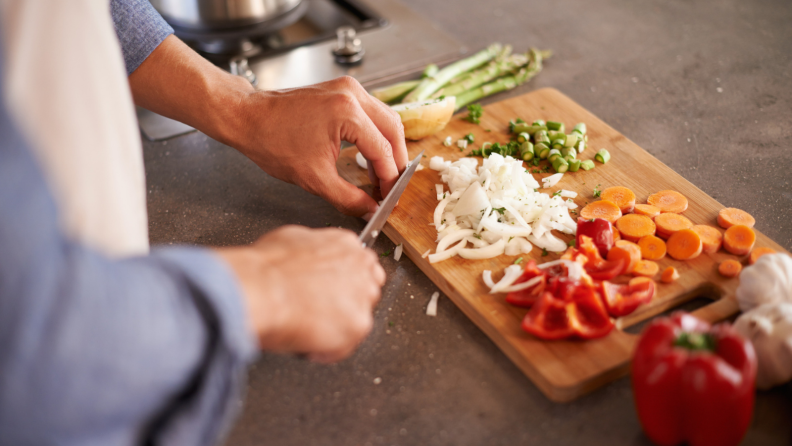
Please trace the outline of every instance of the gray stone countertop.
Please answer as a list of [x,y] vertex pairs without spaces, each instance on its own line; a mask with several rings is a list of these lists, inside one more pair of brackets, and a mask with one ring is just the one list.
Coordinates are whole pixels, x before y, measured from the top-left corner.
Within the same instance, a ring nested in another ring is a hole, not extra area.
[[[748,211],[756,217],[758,229],[792,251],[792,51],[792,4],[788,0],[724,1],[682,0],[405,1],[473,50],[494,41],[514,44],[517,50],[530,46],[553,49],[555,54],[538,77],[518,89],[485,101],[500,100],[546,86],[558,88],[722,203]],[[651,444],[641,431],[633,406],[629,378],[623,378],[574,402],[560,405],[549,401],[450,300],[441,296],[437,318],[425,316],[426,305],[436,286],[408,259],[381,259],[389,277],[376,312],[373,332],[351,359],[328,367],[287,356],[265,354],[251,367],[245,407],[227,439],[226,445],[506,445]],[[151,238],[153,244],[231,245],[251,242],[261,234],[285,224],[300,224],[312,227],[339,226],[359,232],[363,221],[341,215],[325,202],[297,188],[267,176],[243,156],[197,132],[165,142],[145,142]],[[792,384],[757,394],[753,423],[743,444],[757,445],[792,443]],[[380,253],[393,249],[393,244],[383,236],[374,247]]]

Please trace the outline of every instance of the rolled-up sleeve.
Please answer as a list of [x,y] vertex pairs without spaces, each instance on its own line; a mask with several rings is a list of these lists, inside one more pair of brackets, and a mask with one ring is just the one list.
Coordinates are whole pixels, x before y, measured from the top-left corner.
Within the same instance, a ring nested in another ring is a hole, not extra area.
[[110,10],[116,33],[120,42],[128,76],[132,74],[138,67],[162,42],[166,37],[174,32],[173,30],[147,0],[110,0]]
[[217,441],[240,405],[246,366],[255,356],[255,343],[248,329],[240,290],[229,268],[210,251],[196,248],[158,249],[149,256],[112,261],[67,239],[58,231],[56,207],[43,177],[4,108],[0,104],[0,446],[38,444],[81,445],[177,444],[208,445]]

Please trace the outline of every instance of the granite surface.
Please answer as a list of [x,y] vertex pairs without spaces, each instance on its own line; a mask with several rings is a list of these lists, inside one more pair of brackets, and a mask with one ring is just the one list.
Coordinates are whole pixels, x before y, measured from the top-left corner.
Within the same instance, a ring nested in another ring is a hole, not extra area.
[[[520,49],[531,45],[556,51],[542,73],[529,84],[490,100],[498,100],[548,86],[559,89],[724,204],[746,210],[756,216],[758,229],[792,251],[792,146],[792,3],[787,0],[736,1],[669,0],[445,1],[404,0],[473,50],[497,40]],[[436,287],[405,257],[398,263],[390,256],[381,259],[389,277],[376,313],[374,331],[352,358],[332,366],[322,366],[293,357],[265,354],[251,367],[245,407],[225,444],[230,445],[504,445],[651,444],[641,431],[633,406],[629,378],[623,378],[570,404],[551,403],[448,298],[441,297],[436,318],[426,317],[424,308]],[[338,226],[359,232],[364,222],[341,215],[325,202],[295,187],[269,177],[239,153],[197,132],[167,141],[144,143],[149,193],[150,228],[152,244],[230,245],[251,242],[263,233],[286,223],[313,227]],[[753,424],[743,444],[764,445],[792,443],[792,384],[758,394]],[[394,249],[390,241],[381,237],[374,248],[381,253]]]

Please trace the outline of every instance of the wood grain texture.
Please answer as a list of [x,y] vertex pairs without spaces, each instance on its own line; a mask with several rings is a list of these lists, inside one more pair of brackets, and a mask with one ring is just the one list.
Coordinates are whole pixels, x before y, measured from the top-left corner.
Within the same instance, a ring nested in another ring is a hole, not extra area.
[[[411,158],[425,148],[427,157],[422,162],[427,168],[416,173],[382,231],[395,243],[404,245],[404,253],[479,327],[499,346],[502,350],[551,400],[561,402],[570,401],[628,373],[631,352],[638,337],[620,330],[663,312],[697,296],[710,297],[714,302],[696,311],[696,315],[712,322],[726,318],[739,311],[733,295],[739,280],[722,278],[717,271],[717,265],[723,260],[736,257],[722,250],[712,255],[703,254],[694,260],[683,262],[666,257],[658,262],[661,271],[668,266],[676,266],[681,277],[672,284],[659,283],[657,296],[652,302],[616,322],[618,328],[606,337],[590,341],[543,341],[524,332],[519,326],[527,311],[505,303],[503,294],[490,295],[481,278],[483,270],[492,270],[496,282],[503,272],[518,256],[504,256],[486,260],[468,260],[457,257],[435,264],[420,256],[436,247],[436,231],[430,224],[437,203],[434,185],[442,183],[437,172],[428,169],[429,157],[441,156],[448,160],[455,160],[465,155],[455,145],[444,147],[441,141],[450,134],[455,141],[471,131],[475,135],[476,149],[484,142],[508,142],[508,120],[520,117],[529,122],[538,119],[562,121],[570,128],[580,121],[588,126],[589,146],[579,159],[592,159],[599,148],[607,148],[612,156],[611,161],[592,170],[566,174],[556,187],[541,191],[551,193],[562,188],[579,192],[575,202],[581,207],[594,200],[592,193],[594,187],[626,186],[636,193],[636,203],[644,203],[651,193],[668,189],[679,191],[689,199],[689,207],[683,214],[697,224],[706,224],[717,228],[716,216],[723,206],[641,148],[555,89],[544,89],[487,106],[480,125],[471,124],[455,116],[445,129],[436,135],[407,145]],[[343,151],[336,165],[342,177],[362,188],[369,184],[366,172],[358,167],[354,159],[357,149],[350,148]],[[756,247],[766,246],[785,253],[783,248],[757,230]],[[521,256],[541,263],[559,258],[558,253],[543,257],[536,246],[530,254]],[[540,181],[551,174],[533,174]],[[569,241],[570,235],[556,234]]]

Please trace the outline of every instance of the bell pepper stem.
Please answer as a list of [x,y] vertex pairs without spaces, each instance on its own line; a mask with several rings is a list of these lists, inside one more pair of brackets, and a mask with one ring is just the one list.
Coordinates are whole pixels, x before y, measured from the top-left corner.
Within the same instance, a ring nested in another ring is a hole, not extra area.
[[684,348],[690,350],[703,350],[713,352],[716,350],[716,343],[715,338],[711,335],[706,333],[684,332],[678,336],[674,342],[674,346]]

